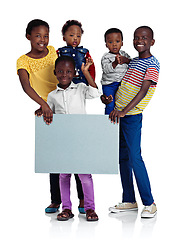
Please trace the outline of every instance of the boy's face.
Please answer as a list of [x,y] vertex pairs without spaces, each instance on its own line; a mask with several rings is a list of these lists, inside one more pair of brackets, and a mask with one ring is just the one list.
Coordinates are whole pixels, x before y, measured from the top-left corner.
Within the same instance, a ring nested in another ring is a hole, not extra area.
[[47,27],[42,25],[43,26],[34,27],[32,30],[30,35],[28,34],[26,35],[28,36],[26,36],[29,41],[30,39],[31,45],[33,50],[35,50],[39,52],[43,52],[46,48],[48,44],[49,40],[49,31]]
[[65,33],[63,37],[63,40],[66,41],[67,45],[68,46],[77,47],[80,43],[82,34],[81,29],[80,27],[76,25],[73,25],[69,27]]
[[123,46],[122,37],[121,39],[121,34],[119,33],[111,33],[107,35],[106,38],[106,46],[110,51],[110,53],[117,54],[118,54],[120,49],[121,49],[121,46]]
[[59,86],[64,89],[66,89],[70,84],[74,76],[75,72],[74,66],[72,62],[68,61],[63,61],[59,62],[56,66],[55,70],[55,74],[57,78],[57,79],[59,82]]
[[141,57],[146,58],[151,56],[150,49],[150,47],[154,45],[155,40],[153,38],[152,40],[152,35],[151,31],[147,28],[139,28],[141,29],[137,29],[134,33],[134,39],[133,41],[134,47],[139,53]]

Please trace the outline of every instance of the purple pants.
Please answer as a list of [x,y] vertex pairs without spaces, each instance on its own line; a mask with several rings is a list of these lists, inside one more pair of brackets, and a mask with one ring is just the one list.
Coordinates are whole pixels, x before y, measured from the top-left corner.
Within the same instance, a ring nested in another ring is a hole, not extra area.
[[[84,196],[84,206],[86,212],[89,209],[95,210],[94,197],[94,193],[93,182],[91,174],[78,174],[80,180],[82,185]],[[73,210],[72,209],[72,204],[70,198],[70,184],[71,174],[60,174],[60,187],[62,206],[62,210],[67,209]]]

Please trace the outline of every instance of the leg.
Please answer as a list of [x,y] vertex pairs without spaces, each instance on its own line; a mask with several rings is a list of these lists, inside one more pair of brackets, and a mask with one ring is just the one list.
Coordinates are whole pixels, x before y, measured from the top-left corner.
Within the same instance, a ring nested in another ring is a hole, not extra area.
[[80,174],[78,175],[81,181],[84,193],[84,205],[86,213],[86,220],[89,221],[97,221],[98,219],[98,217],[94,210],[95,210],[94,197],[94,193],[93,182],[91,174]]
[[78,174],[74,174],[75,177],[77,190],[78,196],[79,199],[82,200],[84,199],[84,196],[81,182],[78,176]]
[[133,170],[137,184],[138,188],[142,201],[144,205],[151,205],[154,201],[151,193],[151,189],[149,180],[146,168],[141,155],[141,138],[142,118],[142,114],[137,114],[139,115],[134,115],[126,116],[123,118],[121,118],[121,126],[122,130],[126,143],[128,151],[129,160],[129,164]]
[[91,174],[78,174],[79,177],[81,181],[83,189],[84,195],[84,206],[86,212],[89,209],[95,210],[94,197],[94,193],[93,182]]
[[53,213],[57,211],[58,210],[61,203],[60,191],[59,184],[59,174],[50,174],[50,187],[51,199],[51,203],[45,210],[46,213]]
[[115,95],[117,90],[119,86],[119,82],[114,82],[114,83],[107,85],[103,85],[102,87],[103,91],[103,95],[104,94],[107,96],[112,95],[113,97],[113,101],[110,103],[106,105],[105,110],[105,114],[108,115],[112,112],[110,111],[113,111],[115,106]]
[[85,214],[84,205],[84,196],[81,182],[78,176],[78,174],[74,174],[76,182],[77,191],[79,200],[79,204],[78,209],[80,213]]
[[60,174],[59,178],[61,193],[62,206],[62,210],[68,209],[71,210],[72,208],[72,204],[70,200],[70,184],[71,174]]
[[60,204],[61,202],[60,192],[59,183],[59,174],[50,174],[50,185],[51,199],[51,203]]
[[136,202],[135,197],[134,187],[133,182],[132,167],[130,163],[128,154],[128,150],[124,136],[120,125],[120,162],[120,171],[121,181],[123,189],[123,195],[122,202],[127,202],[131,203]]

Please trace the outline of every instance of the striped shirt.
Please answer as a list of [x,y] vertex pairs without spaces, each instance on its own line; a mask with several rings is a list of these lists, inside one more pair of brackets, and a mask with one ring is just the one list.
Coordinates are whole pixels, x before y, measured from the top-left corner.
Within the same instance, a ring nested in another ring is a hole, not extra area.
[[122,111],[132,100],[137,94],[140,91],[143,81],[148,80],[152,82],[146,95],[136,106],[127,113],[127,115],[135,115],[143,112],[143,111],[149,102],[153,95],[155,91],[158,80],[159,74],[160,65],[157,59],[153,56],[150,57],[141,59],[138,57],[135,58],[130,62],[128,70],[125,75],[121,83],[121,85],[118,89],[115,98],[115,109]]

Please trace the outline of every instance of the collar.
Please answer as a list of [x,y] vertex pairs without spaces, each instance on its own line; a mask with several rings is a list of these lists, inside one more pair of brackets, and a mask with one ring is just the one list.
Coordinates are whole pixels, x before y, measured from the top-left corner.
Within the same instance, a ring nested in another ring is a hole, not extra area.
[[77,84],[74,84],[72,81],[68,88],[65,89],[61,88],[57,85],[56,92],[57,93],[59,91],[68,91],[70,89],[77,89]]

